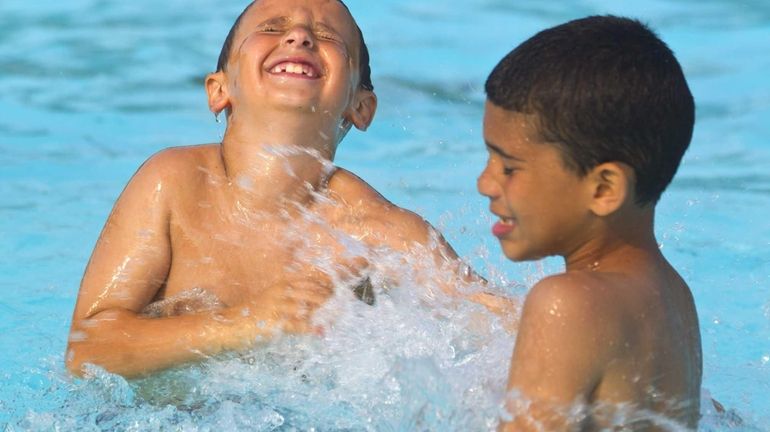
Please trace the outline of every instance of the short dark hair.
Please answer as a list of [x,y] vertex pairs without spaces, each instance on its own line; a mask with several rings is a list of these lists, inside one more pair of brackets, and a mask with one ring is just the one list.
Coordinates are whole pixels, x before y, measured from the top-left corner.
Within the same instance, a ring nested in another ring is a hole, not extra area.
[[488,100],[495,105],[510,111],[535,115],[539,140],[555,144],[561,152],[566,166],[582,176],[601,163],[613,161],[622,162],[633,167],[636,177],[636,202],[641,205],[656,202],[671,181],[691,140],[695,118],[695,104],[681,67],[671,50],[653,31],[637,20],[612,16],[593,16],[568,22],[540,32],[517,47],[498,64],[488,78],[485,88]]
[[[363,34],[360,28],[354,20],[354,24],[359,38],[360,49],[359,58],[359,66],[360,84],[361,88],[369,91],[373,91],[374,87],[372,82],[369,51],[364,39]],[[236,19],[227,36],[224,43],[219,56],[217,66],[217,72],[224,70],[229,60],[232,49],[233,40],[243,18],[248,11],[258,0],[254,0],[248,5]],[[342,0],[337,0],[349,11],[349,9]]]

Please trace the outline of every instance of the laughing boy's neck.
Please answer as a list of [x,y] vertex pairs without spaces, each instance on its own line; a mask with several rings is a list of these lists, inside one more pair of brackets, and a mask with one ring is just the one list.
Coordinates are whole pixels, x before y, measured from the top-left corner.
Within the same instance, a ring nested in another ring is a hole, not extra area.
[[312,200],[312,194],[323,189],[333,171],[332,161],[336,150],[337,134],[333,131],[337,126],[330,126],[328,120],[320,116],[293,116],[289,115],[272,121],[262,121],[255,119],[247,123],[235,116],[231,116],[221,147],[222,164],[228,184],[234,186],[239,195],[251,198],[262,207],[269,203],[269,207],[285,207],[287,203],[304,205]]
[[271,115],[238,115],[234,113],[228,117],[228,127],[224,137],[223,144],[228,145],[238,143],[238,145],[279,147],[303,149],[317,152],[328,160],[333,160],[340,135],[341,121],[330,118],[330,114],[320,112],[316,113],[294,112],[288,110]]

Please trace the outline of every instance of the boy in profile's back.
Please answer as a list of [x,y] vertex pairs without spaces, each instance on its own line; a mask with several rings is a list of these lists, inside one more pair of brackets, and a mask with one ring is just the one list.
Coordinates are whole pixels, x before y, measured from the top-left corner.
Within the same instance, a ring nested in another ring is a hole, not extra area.
[[330,296],[332,284],[350,283],[363,301],[374,301],[365,275],[373,255],[356,251],[387,249],[406,253],[417,246],[432,247],[436,260],[461,269],[451,248],[434,235],[427,223],[415,214],[392,205],[361,179],[331,164],[338,145],[350,128],[366,129],[374,117],[377,101],[371,81],[368,53],[362,34],[346,6],[340,0],[259,0],[251,3],[236,21],[222,48],[216,72],[209,75],[205,82],[210,111],[227,117],[227,128],[221,143],[168,149],[156,154],[139,169],[123,192],[105,226],[84,275],[74,313],[66,360],[69,370],[80,375],[86,362],[125,376],[138,376],[225,351],[247,348],[259,338],[278,332],[312,332],[311,313]]
[[698,426],[702,362],[698,320],[690,289],[661,253],[653,229],[656,202],[672,179],[691,140],[694,121],[694,102],[680,66],[670,49],[645,26],[634,20],[608,16],[580,19],[540,32],[513,50],[497,65],[486,83],[487,101],[484,122],[484,136],[489,153],[488,163],[478,180],[478,190],[490,199],[490,211],[500,218],[492,229],[508,259],[519,261],[558,255],[566,260],[566,272],[544,278],[531,289],[525,302],[510,368],[508,412],[503,430],[596,430],[621,426],[634,430],[656,430],[673,421],[690,429]]

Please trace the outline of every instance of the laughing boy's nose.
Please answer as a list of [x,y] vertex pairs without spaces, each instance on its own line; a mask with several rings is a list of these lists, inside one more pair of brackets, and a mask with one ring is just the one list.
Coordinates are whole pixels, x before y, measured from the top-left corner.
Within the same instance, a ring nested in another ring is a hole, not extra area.
[[283,42],[288,45],[300,45],[306,48],[314,48],[314,41],[312,33],[304,26],[295,26],[288,31],[284,37]]

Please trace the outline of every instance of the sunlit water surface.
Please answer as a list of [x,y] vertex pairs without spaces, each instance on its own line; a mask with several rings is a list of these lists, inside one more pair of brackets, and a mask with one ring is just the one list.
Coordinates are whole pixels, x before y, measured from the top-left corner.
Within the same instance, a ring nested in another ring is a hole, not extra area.
[[[335,326],[322,338],[283,338],[251,353],[216,359],[199,366],[132,383],[94,369],[92,380],[71,380],[63,370],[63,352],[79,280],[98,233],[118,193],[139,164],[153,152],[168,146],[217,141],[223,130],[206,108],[201,78],[213,68],[223,38],[244,2],[71,0],[58,2],[0,1],[0,232],[0,426],[8,430],[228,430],[494,430],[513,338],[494,317],[475,305],[442,299],[435,291],[405,276],[370,307],[340,290],[320,314],[334,315]],[[659,206],[657,230],[663,250],[692,287],[701,318],[704,353],[704,388],[743,419],[743,426],[705,411],[700,430],[770,430],[770,176],[770,89],[766,77],[770,64],[770,3],[763,1],[555,1],[449,0],[438,2],[349,0],[349,4],[368,38],[380,107],[374,126],[366,133],[350,134],[338,154],[338,164],[359,174],[395,203],[419,212],[445,233],[457,251],[502,292],[520,297],[541,275],[561,269],[558,260],[520,265],[505,262],[490,234],[486,203],[475,192],[475,179],[485,160],[480,128],[483,101],[482,82],[495,63],[516,44],[544,27],[589,14],[612,13],[640,17],[654,26],[679,56],[699,105],[696,133],[680,172]]]

